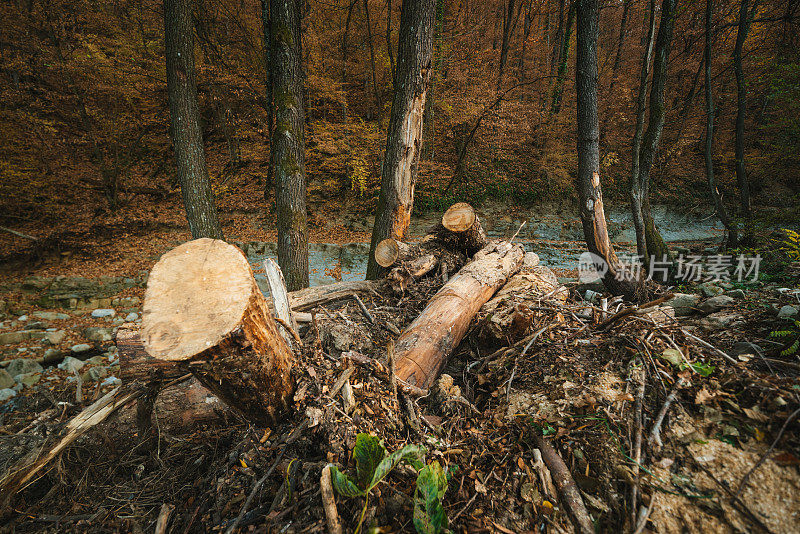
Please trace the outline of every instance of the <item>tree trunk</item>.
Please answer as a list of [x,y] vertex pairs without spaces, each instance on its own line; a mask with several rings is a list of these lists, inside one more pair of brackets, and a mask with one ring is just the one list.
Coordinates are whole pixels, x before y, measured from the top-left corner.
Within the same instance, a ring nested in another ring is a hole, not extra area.
[[521,246],[499,241],[490,245],[478,252],[472,261],[463,268],[440,289],[417,318],[405,330],[397,340],[394,351],[397,378],[406,383],[424,389],[429,388],[441,370],[453,349],[459,345],[477,311],[522,265],[523,251]]
[[376,71],[376,67],[374,46],[368,1],[369,0],[363,0],[363,4],[369,45],[371,68],[371,76],[373,89],[374,103],[377,112],[379,106],[379,95],[377,86]]
[[644,192],[640,189],[638,181],[639,177],[641,141],[644,129],[649,74],[655,34],[655,12],[656,4],[655,0],[649,0],[649,23],[646,46],[641,69],[639,90],[637,100],[637,109],[635,130],[632,145],[631,200],[632,214],[637,240],[637,254],[644,259],[647,255],[647,244],[643,212]]
[[644,260],[649,263],[653,258],[657,261],[667,261],[671,259],[668,248],[656,227],[649,208],[649,193],[650,173],[663,129],[665,115],[664,104],[664,92],[667,75],[668,60],[674,27],[676,0],[663,0],[661,11],[661,21],[656,39],[653,66],[652,84],[650,98],[650,111],[647,129],[642,140],[642,146],[640,152],[640,163],[636,186],[641,198],[647,245],[647,250]]
[[342,84],[347,84],[347,64],[349,48],[348,47],[348,39],[353,10],[356,4],[357,0],[351,0],[350,5],[349,3],[341,47],[342,59]]
[[549,72],[549,76],[553,76],[560,62],[560,53],[563,40],[564,24],[564,9],[566,4],[566,0],[559,0],[558,23],[555,35],[553,39],[552,51],[551,56]]
[[551,116],[559,113],[561,105],[561,101],[568,63],[572,26],[575,18],[576,6],[577,0],[573,0],[570,5],[564,30],[558,71],[552,97]]
[[501,46],[501,51],[497,84],[497,91],[501,87],[503,75],[508,56],[510,42],[512,22],[514,15],[514,8],[516,0],[508,0],[507,7],[503,24],[503,36]]
[[389,237],[403,241],[410,221],[422,136],[424,113],[427,91],[431,75],[432,40],[435,0],[409,0],[402,5],[400,28],[396,85],[387,137],[387,142],[382,171],[382,181],[375,224],[373,230],[366,278],[373,279],[379,275],[380,269],[374,258],[375,248],[380,241]]
[[518,64],[519,78],[520,83],[525,83],[525,63],[527,47],[527,42],[529,38],[532,26],[533,18],[533,11],[532,0],[529,0],[526,8],[523,29],[523,34],[522,45]]
[[261,425],[274,424],[287,408],[294,385],[291,375],[292,353],[279,332],[266,301],[256,283],[248,261],[239,249],[222,241],[204,238],[188,242],[163,255],[150,273],[145,296],[142,323],[142,338],[146,351],[157,359],[182,363],[212,392],[251,421]]
[[289,292],[309,286],[307,221],[306,204],[303,85],[303,74],[301,60],[300,12],[301,0],[271,0],[271,27],[273,58],[273,95],[276,111],[276,124],[272,139],[272,160],[276,185],[277,231],[277,248],[278,262],[284,274]]
[[[612,91],[616,80],[616,76],[620,66],[622,54],[625,38],[627,34],[627,25],[630,6],[633,0],[623,0],[623,11],[621,21],[616,53],[612,71],[612,77],[610,87]],[[651,9],[651,17],[654,17],[653,10],[655,9]],[[648,42],[652,42],[652,38],[648,38]]]
[[753,225],[750,201],[749,183],[744,159],[745,127],[744,123],[746,114],[747,94],[742,63],[742,49],[748,33],[751,20],[759,0],[755,0],[752,13],[749,9],[749,0],[741,0],[739,15],[737,35],[733,56],[734,60],[734,68],[737,90],[737,113],[735,127],[735,164],[737,183],[739,190],[741,211],[744,222],[744,233],[743,240],[747,243],[751,243],[753,238]]
[[463,252],[470,256],[487,246],[489,242],[476,211],[467,203],[461,202],[453,205],[443,214],[440,225],[435,226],[431,233],[435,235],[438,240],[448,248],[455,251]]
[[384,268],[390,267],[397,262],[409,257],[412,248],[407,244],[396,240],[392,238],[383,239],[376,247],[375,256],[377,264]]
[[179,180],[190,231],[195,238],[203,237],[222,238],[223,234],[219,221],[206,166],[195,75],[192,15],[191,1],[187,0],[164,0],[166,72],[172,136]]
[[578,162],[577,187],[580,204],[580,215],[589,252],[598,256],[605,264],[603,279],[605,285],[613,294],[621,294],[632,300],[637,300],[643,296],[643,286],[640,280],[627,280],[619,274],[619,261],[611,245],[607,230],[604,212],[600,179],[599,142],[599,124],[597,102],[598,69],[597,62],[598,20],[598,0],[576,0],[577,12],[576,88],[577,96],[577,121],[578,139],[577,146]]
[[715,181],[713,159],[712,155],[715,117],[712,89],[711,66],[711,43],[712,9],[713,0],[707,0],[705,15],[705,36],[704,59],[706,115],[705,160],[706,176],[717,214],[728,232],[728,247],[737,247],[738,234],[736,225],[730,220]]

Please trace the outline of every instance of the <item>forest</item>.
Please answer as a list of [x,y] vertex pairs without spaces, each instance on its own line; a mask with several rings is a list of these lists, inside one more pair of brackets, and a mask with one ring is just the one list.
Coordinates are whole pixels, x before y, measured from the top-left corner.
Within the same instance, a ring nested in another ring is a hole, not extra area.
[[0,13],[0,532],[418,532],[631,532],[800,532],[800,27],[800,0],[202,0],[1,0]]

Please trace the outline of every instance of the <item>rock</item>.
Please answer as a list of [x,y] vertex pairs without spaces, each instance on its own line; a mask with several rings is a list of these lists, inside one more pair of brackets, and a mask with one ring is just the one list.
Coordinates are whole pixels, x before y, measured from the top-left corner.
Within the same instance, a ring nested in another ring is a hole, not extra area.
[[538,255],[534,252],[526,252],[523,259],[523,267],[527,268],[531,268],[535,267],[540,264],[540,259]]
[[795,307],[790,305],[786,305],[781,307],[777,314],[778,318],[792,318],[798,314],[798,309]]
[[97,365],[105,363],[102,355],[97,355],[84,361],[86,362],[85,363],[93,365]]
[[702,295],[708,298],[716,296],[722,294],[724,290],[718,286],[708,283],[704,283],[699,285]]
[[44,363],[52,362],[60,358],[62,354],[60,350],[53,348],[49,348],[45,350],[42,358]]
[[700,296],[695,294],[675,293],[673,298],[666,303],[668,305],[673,307],[676,316],[686,316],[691,315],[697,311],[697,307],[700,300]]
[[6,370],[12,377],[16,377],[17,375],[29,373],[39,373],[43,372],[43,368],[39,363],[31,359],[19,358],[14,360],[13,360],[6,366]]
[[135,296],[134,297],[130,297],[116,298],[112,300],[112,305],[124,308],[128,307],[133,307],[137,306],[140,302],[140,298]]
[[17,395],[17,393],[15,390],[8,388],[4,388],[6,389],[0,389],[0,402],[3,402]]
[[26,290],[40,290],[44,289],[50,285],[52,281],[52,279],[40,276],[32,276],[25,279],[22,284],[22,288]]
[[737,313],[728,311],[721,311],[708,315],[699,321],[699,326],[706,330],[711,331],[721,330],[738,326],[744,323],[744,319],[743,316]]
[[40,321],[34,321],[36,322],[31,322],[26,325],[26,329],[29,330],[44,330],[48,327],[47,326],[46,324]]
[[63,330],[59,330],[54,332],[46,332],[44,339],[52,345],[57,345],[64,341],[67,332]]
[[0,344],[14,344],[22,342],[26,340],[30,339],[30,332],[26,330],[20,331],[6,332],[0,334]]
[[121,379],[118,378],[113,376],[108,376],[110,377],[105,378],[101,384],[101,386],[117,386],[121,384],[122,383]]
[[15,380],[20,384],[26,387],[31,387],[40,381],[42,376],[41,372],[33,372],[29,373],[25,373],[15,376]]
[[85,364],[83,361],[78,359],[71,356],[67,356],[58,366],[59,369],[64,370],[70,373],[76,372],[80,370]]
[[86,372],[81,375],[82,380],[85,382],[94,382],[99,381],[104,378],[108,376],[108,370],[104,367],[99,366],[97,367],[92,367]]
[[63,320],[69,319],[70,317],[68,314],[56,312],[44,311],[36,311],[31,314],[37,318],[50,321]]
[[740,289],[731,289],[733,290],[725,291],[723,294],[726,296],[736,299],[743,299],[745,298],[745,294],[744,290]]
[[589,289],[585,292],[584,296],[584,300],[591,303],[595,303],[602,297],[602,293],[597,292]]
[[27,321],[28,320],[28,316],[26,315],[21,315],[18,319],[18,321],[23,322]]
[[732,297],[721,295],[717,295],[702,302],[698,307],[701,312],[705,314],[709,314],[717,312],[728,306],[732,305],[734,301]]
[[737,356],[747,354],[756,355],[763,351],[762,347],[754,343],[744,341],[735,343],[731,350],[728,352],[732,356]]
[[110,328],[100,327],[88,327],[84,329],[84,334],[86,338],[90,341],[99,343],[102,342],[111,341],[113,338],[112,333]]
[[93,347],[93,346],[89,344],[84,343],[82,344],[77,344],[72,346],[71,349],[72,352],[77,354],[86,352],[90,351]]
[[368,332],[364,328],[357,324],[343,325],[345,324],[335,324],[326,331],[324,336],[326,344],[338,353],[346,351],[355,350],[361,352],[372,348],[372,342]]
[[91,316],[95,318],[102,318],[113,317],[116,313],[114,309],[108,308],[100,308],[92,310]]
[[4,369],[0,368],[0,389],[10,388],[15,385],[15,381],[13,377]]
[[139,317],[138,313],[132,312],[128,314],[127,314],[125,318],[125,322],[132,322],[136,321]]

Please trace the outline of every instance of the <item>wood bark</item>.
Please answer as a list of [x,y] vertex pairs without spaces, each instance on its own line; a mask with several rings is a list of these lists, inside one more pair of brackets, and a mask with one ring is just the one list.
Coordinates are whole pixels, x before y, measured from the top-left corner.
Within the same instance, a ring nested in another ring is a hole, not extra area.
[[713,0],[706,0],[705,26],[704,64],[705,86],[706,120],[706,129],[704,155],[707,181],[717,214],[724,226],[728,232],[728,246],[735,247],[738,241],[738,228],[730,219],[715,181],[713,157],[713,145],[715,113],[712,88],[711,67],[711,36]]
[[382,272],[374,257],[375,248],[380,241],[389,237],[403,241],[410,221],[420,151],[422,140],[424,111],[428,87],[431,75],[432,40],[435,0],[418,0],[403,3],[401,15],[397,64],[396,89],[394,95],[383,164],[381,189],[371,243],[367,272],[367,279],[375,279]]
[[351,297],[356,294],[372,293],[376,291],[381,287],[382,281],[366,281],[347,281],[309,288],[289,293],[289,299],[293,312],[306,311],[320,305]]
[[569,9],[566,22],[564,27],[563,36],[561,44],[558,69],[555,85],[553,91],[551,108],[550,112],[551,116],[558,114],[561,108],[561,101],[568,63],[568,59],[570,46],[572,27],[575,17],[577,0],[572,0]]
[[185,243],[163,255],[150,274],[145,295],[142,324],[142,338],[146,351],[156,359],[181,363],[218,397],[251,421],[259,425],[274,424],[287,407],[294,385],[291,375],[292,359],[291,350],[280,334],[267,302],[255,282],[249,263],[239,249],[222,241],[204,238]]
[[446,247],[455,251],[465,252],[469,257],[486,246],[489,242],[476,211],[470,204],[461,202],[453,205],[443,214],[440,224],[436,225],[430,232]]
[[[261,19],[264,44],[264,55],[266,76],[265,91],[265,99],[267,111],[267,134],[271,141],[274,122],[274,112],[272,92],[273,77],[272,60],[271,17],[270,19],[270,0],[260,0],[261,8]],[[268,192],[272,187],[273,181],[273,167],[271,163],[268,167],[268,174],[265,185],[265,198],[267,198]]]
[[387,55],[389,59],[390,79],[392,86],[392,90],[394,90],[395,69],[395,65],[393,45],[391,36],[392,34],[392,17],[393,13],[392,8],[392,0],[387,0],[386,32],[385,36],[387,51]]
[[664,94],[667,75],[668,62],[676,15],[676,0],[662,0],[661,19],[655,44],[650,99],[648,125],[642,140],[639,171],[636,185],[641,200],[647,251],[644,258],[647,263],[652,258],[659,262],[670,258],[668,248],[656,226],[651,213],[649,197],[650,173],[655,157],[663,129],[665,114]]
[[[616,52],[612,70],[612,78],[610,86],[610,90],[612,90],[616,81],[616,76],[620,66],[622,54],[625,38],[627,34],[627,25],[630,7],[632,0],[623,0],[623,11],[621,20]],[[647,42],[651,42],[649,38]]]
[[397,378],[408,384],[423,389],[429,388],[445,364],[446,359],[463,338],[473,318],[483,304],[519,269],[523,259],[523,251],[520,246],[504,242],[495,242],[478,252],[472,261],[464,267],[437,292],[419,316],[405,330],[397,340],[394,350]]
[[499,69],[497,83],[497,91],[501,87],[504,71],[507,61],[510,44],[510,40],[512,32],[512,20],[514,20],[514,13],[516,0],[508,0],[506,8],[505,15],[503,22],[503,36],[501,46],[501,52],[499,64]]
[[599,144],[599,124],[597,102],[598,69],[597,62],[598,20],[599,11],[597,0],[578,0],[577,25],[576,82],[577,97],[578,161],[577,188],[579,196],[581,218],[588,250],[603,259],[607,267],[603,279],[605,285],[613,294],[621,294],[632,300],[638,299],[642,285],[640,281],[630,281],[618,276],[619,270],[619,261],[613,249],[608,235],[604,211],[600,179]]
[[637,99],[637,107],[635,129],[632,144],[632,157],[630,189],[632,213],[637,243],[637,254],[643,258],[647,256],[647,247],[644,218],[642,210],[644,200],[643,196],[644,192],[639,185],[640,156],[642,137],[644,130],[648,83],[653,48],[655,36],[656,16],[656,0],[649,0],[649,21],[646,45],[641,67],[639,89]]
[[434,270],[439,262],[439,257],[435,254],[426,254],[412,260],[403,262],[389,272],[387,279],[395,293],[403,293],[413,281],[424,276]]
[[306,199],[303,82],[300,25],[301,0],[272,0],[270,4],[273,69],[273,86],[272,91],[276,114],[276,123],[272,138],[272,163],[276,187],[277,231],[277,255],[289,292],[309,286],[308,242]]
[[177,167],[177,174],[190,231],[195,238],[203,237],[222,238],[223,233],[218,219],[214,196],[207,172],[196,85],[192,17],[192,3],[188,0],[165,0],[164,5],[166,72],[171,125],[170,129]]

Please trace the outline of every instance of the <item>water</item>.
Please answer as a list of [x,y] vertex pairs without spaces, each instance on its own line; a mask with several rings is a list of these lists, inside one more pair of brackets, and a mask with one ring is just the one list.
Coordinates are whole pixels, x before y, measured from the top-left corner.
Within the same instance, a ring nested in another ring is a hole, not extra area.
[[[577,266],[579,256],[585,249],[582,225],[573,210],[556,206],[543,206],[510,213],[507,207],[497,204],[479,210],[481,221],[489,237],[508,238],[519,230],[517,239],[525,248],[538,254],[543,265],[558,269],[571,269]],[[320,243],[309,244],[310,286],[318,286],[340,281],[364,280],[370,243],[354,243],[343,245]],[[674,243],[684,241],[720,241],[724,230],[715,218],[701,217],[662,206],[653,206],[653,216],[666,241]],[[607,214],[609,233],[618,250],[633,250],[635,237],[630,211],[610,208]],[[272,243],[254,242],[244,244],[245,252],[253,268],[257,282],[264,292],[268,293],[262,262],[267,258],[277,259],[276,245]],[[427,214],[412,220],[410,230],[411,240],[421,238],[441,215]],[[524,220],[526,225],[519,229]]]

